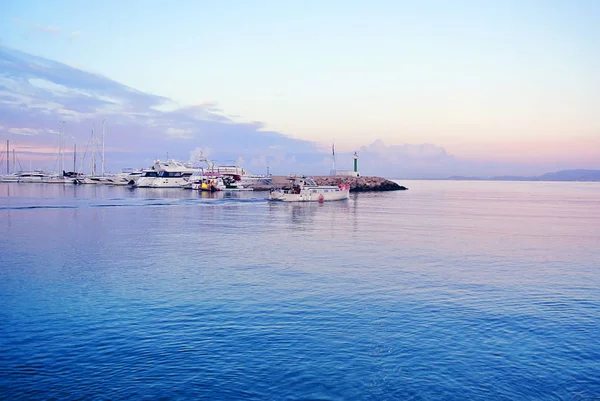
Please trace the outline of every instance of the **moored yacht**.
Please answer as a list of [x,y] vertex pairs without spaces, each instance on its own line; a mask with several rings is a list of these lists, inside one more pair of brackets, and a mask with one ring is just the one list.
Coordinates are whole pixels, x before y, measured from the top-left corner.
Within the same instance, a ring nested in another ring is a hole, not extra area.
[[18,173],[11,173],[9,174],[1,175],[0,178],[0,182],[18,182],[19,177]]
[[152,187],[152,184],[158,175],[157,171],[153,169],[143,169],[139,177],[134,182],[130,182],[129,185],[136,187]]
[[181,188],[188,182],[193,173],[198,171],[198,169],[193,167],[189,164],[173,160],[169,160],[165,162],[158,160],[153,163],[152,171],[146,169],[134,185],[136,187],[169,188]]
[[272,184],[272,179],[271,175],[261,175],[253,174],[241,167],[232,165],[233,166],[216,166],[215,168],[218,173],[223,174],[237,176],[239,181],[237,184],[241,186],[246,188],[256,186],[267,186]]
[[53,173],[47,173],[43,171],[31,171],[29,172],[23,172],[17,173],[17,182],[22,183],[64,183],[67,181],[63,178]]

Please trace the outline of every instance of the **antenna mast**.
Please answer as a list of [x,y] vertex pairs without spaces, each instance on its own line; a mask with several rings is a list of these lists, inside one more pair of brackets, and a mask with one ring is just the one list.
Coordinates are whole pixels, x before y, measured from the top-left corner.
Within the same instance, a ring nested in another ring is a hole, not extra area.
[[335,157],[335,142],[333,142],[332,145],[332,168],[331,175],[338,175],[336,174]]

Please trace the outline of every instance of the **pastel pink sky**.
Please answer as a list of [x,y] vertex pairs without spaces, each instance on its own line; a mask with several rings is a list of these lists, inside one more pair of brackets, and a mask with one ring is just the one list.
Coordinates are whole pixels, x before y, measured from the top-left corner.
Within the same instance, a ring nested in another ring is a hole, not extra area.
[[143,92],[171,99],[177,107],[201,106],[240,124],[260,121],[264,129],[315,143],[326,150],[334,140],[340,151],[350,152],[381,139],[388,146],[429,143],[444,148],[449,155],[462,159],[575,168],[600,168],[600,1],[571,1],[551,0],[461,1],[426,0],[419,2],[338,0],[290,3],[272,0],[229,2],[180,2],[176,8],[165,3],[148,1],[142,8],[138,3],[112,0],[84,4],[73,0],[25,0],[4,4],[0,36],[5,46],[96,73]]

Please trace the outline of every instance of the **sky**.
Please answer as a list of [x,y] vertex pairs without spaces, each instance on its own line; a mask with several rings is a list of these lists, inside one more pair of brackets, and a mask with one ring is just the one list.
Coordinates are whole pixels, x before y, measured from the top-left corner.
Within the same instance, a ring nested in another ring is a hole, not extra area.
[[145,93],[172,99],[179,107],[211,106],[218,113],[241,124],[259,122],[264,129],[297,139],[315,142],[318,149],[326,151],[334,140],[339,151],[351,152],[381,142],[394,149],[426,144],[473,163],[600,168],[600,1],[509,0],[501,1],[216,1],[15,1],[0,1],[0,45],[98,74]]

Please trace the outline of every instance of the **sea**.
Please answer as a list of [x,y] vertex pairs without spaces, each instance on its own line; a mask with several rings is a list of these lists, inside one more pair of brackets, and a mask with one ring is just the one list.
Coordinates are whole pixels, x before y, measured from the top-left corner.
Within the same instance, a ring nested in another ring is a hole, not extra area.
[[399,181],[408,191],[351,194],[347,201],[299,204],[268,202],[266,192],[208,193],[179,189],[134,189],[125,187],[0,183],[0,400],[600,400],[600,183],[448,181]]

